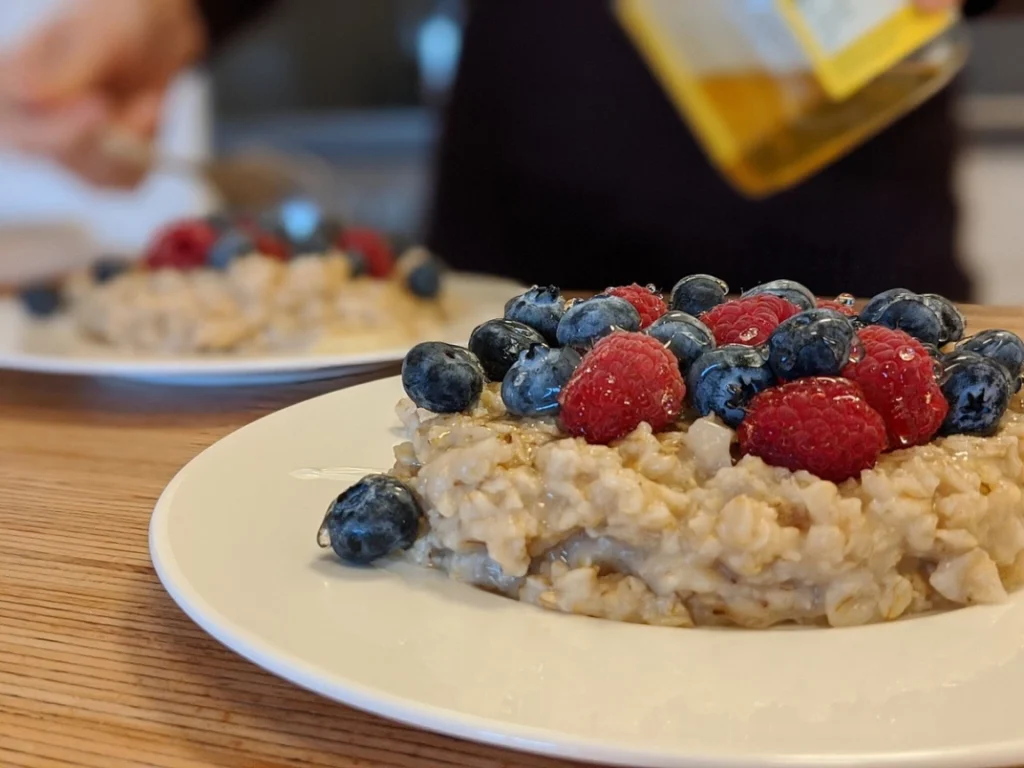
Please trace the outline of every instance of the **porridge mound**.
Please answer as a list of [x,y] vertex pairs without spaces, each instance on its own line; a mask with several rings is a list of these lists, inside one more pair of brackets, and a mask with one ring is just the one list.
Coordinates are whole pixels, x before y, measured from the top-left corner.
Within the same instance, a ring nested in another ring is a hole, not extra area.
[[644,424],[610,447],[565,436],[551,420],[508,417],[496,386],[489,384],[476,408],[465,414],[434,415],[403,399],[397,407],[409,441],[397,446],[393,474],[420,495],[427,513],[427,526],[407,556],[418,563],[445,570],[452,578],[550,609],[624,621],[673,626],[726,625],[760,628],[784,622],[838,626],[862,625],[935,609],[1001,601],[1024,580],[1024,506],[1022,502],[1024,417],[1014,405],[993,438],[955,436],[883,455],[875,467],[837,486],[805,472],[771,467],[755,456],[733,460],[734,432],[713,418],[698,419],[657,435]]

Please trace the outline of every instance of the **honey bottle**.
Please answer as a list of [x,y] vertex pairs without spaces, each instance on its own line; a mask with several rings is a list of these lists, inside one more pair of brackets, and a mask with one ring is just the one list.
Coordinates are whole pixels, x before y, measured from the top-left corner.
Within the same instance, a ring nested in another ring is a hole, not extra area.
[[887,126],[944,87],[962,67],[968,54],[966,40],[957,12],[928,13],[917,10],[910,0],[615,0],[617,16],[715,164],[738,189],[752,197],[765,196],[798,183]]

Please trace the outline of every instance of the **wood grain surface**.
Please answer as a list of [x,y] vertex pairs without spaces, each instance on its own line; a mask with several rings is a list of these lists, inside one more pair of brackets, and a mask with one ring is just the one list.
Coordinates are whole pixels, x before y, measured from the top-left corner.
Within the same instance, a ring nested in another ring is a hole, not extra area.
[[[277,679],[221,647],[199,629],[178,609],[160,586],[148,558],[147,529],[150,512],[163,487],[183,464],[220,437],[271,411],[331,390],[396,372],[393,368],[348,379],[269,388],[172,388],[107,380],[0,372],[0,764],[3,768],[52,766],[197,768],[226,767],[330,766],[340,768],[549,768],[573,763],[506,752],[408,728],[330,702]],[[971,308],[971,330],[1003,326],[1024,335],[1024,309]]]

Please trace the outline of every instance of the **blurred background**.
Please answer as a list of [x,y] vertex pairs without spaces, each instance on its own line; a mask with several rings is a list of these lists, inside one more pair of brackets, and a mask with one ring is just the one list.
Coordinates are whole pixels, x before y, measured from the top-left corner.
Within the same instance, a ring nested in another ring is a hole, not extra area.
[[[163,140],[166,148],[189,155],[263,145],[323,155],[339,168],[346,182],[342,210],[360,222],[412,237],[417,235],[428,201],[430,167],[442,105],[457,68],[464,9],[458,0],[290,0],[233,41],[205,72],[179,82],[168,113]],[[1018,258],[1024,217],[1024,71],[1018,54],[1024,44],[1024,14],[993,16],[971,23],[975,53],[962,82],[960,114],[969,147],[963,158],[959,185],[965,213],[963,250],[978,281],[979,299],[994,303],[1024,303],[1024,259]],[[156,223],[206,206],[201,191],[177,179],[151,179],[141,197],[146,202],[126,221],[127,203],[116,194],[80,190],[69,194],[69,204],[93,205],[97,239],[114,249],[135,248]],[[10,171],[25,159],[0,156],[0,222],[32,220],[34,197],[48,192],[13,188]],[[32,20],[2,18],[12,10],[0,7],[0,45]],[[41,15],[42,7],[59,0],[26,0],[22,14]],[[1011,9],[1024,11],[1024,1],[1003,0]]]

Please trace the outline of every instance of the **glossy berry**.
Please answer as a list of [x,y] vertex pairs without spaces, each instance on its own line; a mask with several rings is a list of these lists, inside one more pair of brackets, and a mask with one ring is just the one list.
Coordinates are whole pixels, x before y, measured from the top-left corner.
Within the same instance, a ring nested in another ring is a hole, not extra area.
[[624,299],[634,306],[640,316],[640,330],[647,328],[668,311],[662,296],[651,286],[644,287],[634,283],[628,286],[610,288],[605,291],[606,295],[614,296]]
[[730,427],[736,428],[745,417],[747,406],[754,396],[775,384],[774,376],[768,364],[767,349],[741,345],[728,345],[706,352],[692,364],[687,375],[687,384],[693,408],[702,416],[716,415]]
[[707,274],[697,274],[682,278],[674,287],[670,296],[669,309],[676,311],[681,311],[696,317],[725,301],[729,290],[728,285],[723,281]]
[[[338,246],[344,251],[354,250],[363,254],[367,262],[369,274],[374,277],[381,278],[389,276],[393,270],[396,262],[394,253],[388,240],[381,234],[372,229],[359,227],[349,227],[344,230],[337,239]],[[436,295],[437,289],[430,293],[429,282],[425,276],[418,278],[425,281],[419,285],[421,289],[426,288],[427,294],[412,291],[418,296],[429,297]],[[436,271],[438,287],[440,282],[440,268]]]
[[840,378],[805,378],[762,392],[751,402],[747,417],[738,429],[739,448],[742,454],[757,456],[769,464],[794,471],[805,470],[823,479],[838,483],[857,476],[864,470],[874,466],[887,443],[885,426],[881,416],[867,404],[857,384]]
[[90,267],[90,273],[93,280],[99,284],[107,283],[122,274],[130,270],[132,265],[131,261],[127,259],[115,257],[104,257],[94,262]]
[[581,362],[580,355],[570,347],[553,348],[540,344],[536,344],[521,353],[504,378],[501,389],[502,398],[508,412],[514,415],[527,417],[550,416],[557,414],[560,408],[559,403],[560,394]]
[[810,290],[796,281],[781,279],[759,285],[744,292],[740,298],[747,298],[766,294],[776,296],[788,302],[803,311],[815,308],[816,304],[816,298]]
[[646,329],[646,333],[661,342],[678,360],[681,372],[685,373],[693,362],[701,355],[716,347],[714,336],[708,327],[698,319],[684,312],[671,310]]
[[993,359],[973,352],[959,350],[946,358],[940,385],[942,393],[949,404],[949,411],[942,425],[942,433],[946,435],[957,434],[988,436],[995,433],[1001,419],[1008,407],[1015,385],[1005,367]]
[[469,340],[469,350],[476,356],[483,368],[485,374],[490,381],[501,382],[521,353],[536,344],[544,344],[544,339],[538,332],[526,325],[503,319],[494,319],[486,322],[474,329]]
[[1019,381],[1024,369],[1024,341],[1015,333],[1005,330],[992,329],[982,331],[956,345],[956,351],[964,351],[977,353],[1001,363],[1007,370],[1016,382],[1014,391],[1019,390]]
[[210,267],[223,270],[228,268],[232,262],[237,259],[257,252],[256,242],[252,236],[240,228],[232,228],[224,231],[211,247],[208,256],[208,262]]
[[850,361],[851,354],[856,336],[854,327],[848,317],[830,309],[811,309],[796,315],[781,323],[772,333],[768,341],[769,353],[769,364],[778,379],[784,381],[813,376],[837,376]]
[[877,323],[883,311],[894,301],[899,298],[904,298],[908,296],[916,296],[917,294],[905,288],[893,288],[882,292],[872,297],[862,309],[859,316],[860,320],[866,325],[872,325]]
[[939,347],[951,342],[960,341],[964,335],[966,324],[966,320],[963,315],[953,302],[937,294],[922,294],[921,298],[927,306],[935,312],[939,317],[941,325],[941,330],[938,342]]
[[50,316],[58,312],[63,307],[63,296],[58,286],[54,284],[41,282],[24,287],[19,292],[19,300],[26,311],[32,316],[41,318]]
[[925,444],[934,436],[946,415],[948,408],[936,381],[937,364],[924,345],[904,332],[879,326],[869,326],[858,332],[862,347],[859,360],[852,362],[843,371],[843,375],[859,384],[868,403],[882,416],[887,428],[890,447],[896,449]]
[[398,480],[387,475],[369,475],[341,493],[330,505],[318,533],[318,543],[323,547],[330,546],[344,563],[355,565],[367,565],[396,551],[409,549],[416,540],[423,511],[413,492]]
[[639,330],[641,321],[639,313],[630,303],[621,298],[603,295],[598,295],[591,298],[576,302],[567,308],[557,328],[556,335],[559,345],[586,348],[616,330],[634,332]]
[[402,368],[402,383],[407,394],[417,406],[436,413],[455,413],[468,410],[478,402],[484,383],[484,374],[480,363],[474,355],[465,349],[441,342],[424,342],[413,347],[405,357]]
[[145,265],[151,269],[161,269],[166,268],[184,270],[203,267],[206,263],[210,249],[220,235],[206,220],[198,219],[182,221],[167,227],[157,234],[148,249],[144,259]]
[[623,437],[645,422],[656,432],[673,425],[680,415],[686,390],[675,357],[656,340],[641,333],[617,332],[598,341],[581,362],[561,394],[561,420],[566,431],[593,444],[606,444]]
[[936,311],[919,295],[905,295],[896,298],[884,307],[879,314],[874,324],[905,332],[922,342],[939,346],[943,331],[943,323]]
[[816,307],[820,309],[831,309],[851,318],[856,317],[858,313],[855,307],[855,300],[853,296],[849,294],[842,294],[833,299],[828,299],[818,298],[816,302]]
[[712,331],[719,346],[734,344],[755,346],[765,343],[774,329],[782,322],[800,311],[796,306],[771,294],[764,294],[726,302],[715,307],[700,318]]
[[524,293],[509,300],[505,305],[504,314],[506,319],[521,323],[533,328],[543,335],[546,341],[551,344],[557,344],[557,331],[558,325],[566,310],[566,302],[556,286],[543,287],[535,286]]

